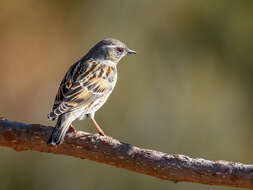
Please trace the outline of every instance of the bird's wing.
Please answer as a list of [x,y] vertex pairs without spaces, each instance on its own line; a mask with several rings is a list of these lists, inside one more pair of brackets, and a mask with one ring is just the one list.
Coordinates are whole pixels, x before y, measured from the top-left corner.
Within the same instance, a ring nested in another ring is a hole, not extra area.
[[113,89],[113,80],[115,73],[115,68],[94,60],[89,60],[85,62],[77,62],[76,64],[72,65],[62,81],[57,94],[55,100],[52,111],[48,116],[52,120],[56,118],[60,115],[67,112],[72,111],[81,107],[88,107],[90,103],[99,98],[103,96],[111,90]]

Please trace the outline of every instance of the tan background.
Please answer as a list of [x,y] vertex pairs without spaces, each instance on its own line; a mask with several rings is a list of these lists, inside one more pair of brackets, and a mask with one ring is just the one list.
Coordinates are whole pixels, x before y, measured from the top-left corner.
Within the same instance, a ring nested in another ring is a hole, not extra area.
[[[157,0],[121,1],[110,0],[106,1],[83,1],[19,0],[5,1],[1,0],[0,13],[0,115],[12,120],[30,123],[54,124],[45,118],[51,108],[59,83],[69,66],[80,58],[97,42],[106,37],[113,37],[121,40],[137,51],[137,55],[124,58],[119,65],[119,79],[116,87],[109,100],[97,114],[97,120],[107,134],[128,143],[169,153],[177,153],[217,160],[226,160],[253,163],[252,139],[253,131],[253,103],[252,99],[253,91],[253,1],[219,0],[193,1],[184,0],[174,1]],[[17,153],[9,149],[0,147],[0,190],[34,189],[38,190],[53,189],[143,189],[204,190],[208,189],[227,190],[232,188],[209,186],[187,183],[176,184],[85,160],[36,152],[25,152]],[[96,132],[89,120],[73,123],[77,127],[90,132]]]

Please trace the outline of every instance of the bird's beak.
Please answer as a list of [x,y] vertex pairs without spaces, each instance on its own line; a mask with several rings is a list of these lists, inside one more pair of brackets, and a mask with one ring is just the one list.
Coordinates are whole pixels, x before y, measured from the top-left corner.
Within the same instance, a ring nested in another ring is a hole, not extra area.
[[136,54],[136,51],[129,49],[127,50],[127,54]]

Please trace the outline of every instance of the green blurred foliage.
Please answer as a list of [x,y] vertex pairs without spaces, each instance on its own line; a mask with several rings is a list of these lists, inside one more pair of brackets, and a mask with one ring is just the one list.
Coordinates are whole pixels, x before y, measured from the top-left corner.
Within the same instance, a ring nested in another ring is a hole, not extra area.
[[[137,55],[124,58],[119,65],[119,79],[116,87],[109,100],[97,114],[97,120],[107,134],[128,143],[169,153],[176,153],[216,160],[220,159],[248,163],[253,163],[252,140],[253,86],[253,52],[253,1],[223,0],[189,1],[185,0],[173,1],[156,0],[120,1],[111,0],[105,1],[46,1],[24,0],[2,1],[0,8],[0,86],[1,90],[0,109],[1,116],[14,120],[30,123],[54,124],[46,120],[46,115],[51,108],[59,84],[69,66],[80,58],[97,42],[106,37],[113,37],[121,40],[137,51]],[[7,148],[0,147],[0,189],[37,189],[155,189],[186,189],[190,190],[211,189],[233,189],[233,188],[206,186],[197,184],[185,183],[176,184],[85,160],[36,152],[25,152],[17,153]],[[96,132],[89,120],[73,123],[82,130]]]

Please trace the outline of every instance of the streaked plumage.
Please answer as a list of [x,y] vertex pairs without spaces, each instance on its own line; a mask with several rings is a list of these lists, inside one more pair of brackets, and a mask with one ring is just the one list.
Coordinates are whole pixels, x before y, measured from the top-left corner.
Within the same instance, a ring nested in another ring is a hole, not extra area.
[[72,122],[76,119],[85,119],[86,117],[90,117],[94,124],[98,129],[101,135],[105,135],[94,119],[95,112],[104,104],[114,88],[117,80],[117,69],[116,67],[121,58],[128,54],[135,53],[135,52],[127,48],[127,46],[118,40],[112,38],[103,40],[98,43],[79,61],[72,65],[61,82],[52,110],[48,115],[49,120],[53,120],[57,119],[56,125],[47,143],[53,145],[57,145],[61,144],[68,129]]

